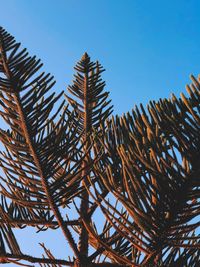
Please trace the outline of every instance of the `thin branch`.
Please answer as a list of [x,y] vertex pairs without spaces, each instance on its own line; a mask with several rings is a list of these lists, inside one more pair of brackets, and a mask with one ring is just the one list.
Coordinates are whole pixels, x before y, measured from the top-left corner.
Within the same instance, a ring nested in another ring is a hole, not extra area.
[[[11,226],[24,225],[24,224],[29,226],[33,226],[42,225],[50,227],[53,226],[59,226],[58,222],[56,221],[52,221],[36,220],[27,220],[13,219],[9,219],[5,221],[5,220],[0,219],[0,224],[5,223],[7,223],[11,225]],[[67,225],[72,226],[76,225],[80,225],[79,221],[77,220],[71,220],[69,221],[64,221],[64,224]]]
[[[9,262],[9,259],[17,259],[27,261],[33,263],[38,263],[55,264],[61,264],[65,266],[74,266],[74,262],[70,261],[68,261],[60,259],[39,258],[26,255],[16,255],[7,253],[3,255],[0,255],[0,259],[4,259],[8,261],[6,262]],[[115,263],[108,263],[104,262],[106,263],[92,263],[87,266],[90,267],[121,267],[130,266],[128,265],[123,265]],[[137,265],[132,265],[135,266]]]
[[65,266],[73,266],[74,264],[73,262],[60,259],[56,259],[40,258],[34,257],[27,255],[21,254],[23,255],[18,255],[6,253],[7,254],[1,255],[0,254],[0,259],[7,259],[7,262],[9,262],[9,258],[11,259],[15,259],[24,260],[33,263],[39,263],[56,264],[61,264]]

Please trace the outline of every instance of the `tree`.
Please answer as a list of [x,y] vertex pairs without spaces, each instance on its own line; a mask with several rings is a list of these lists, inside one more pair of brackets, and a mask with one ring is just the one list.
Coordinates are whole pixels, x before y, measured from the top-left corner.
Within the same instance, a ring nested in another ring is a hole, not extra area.
[[[68,94],[62,102],[63,92],[57,95],[50,92],[55,82],[52,76],[41,71],[42,63],[34,57],[29,56],[25,49],[20,50],[20,44],[2,28],[0,29],[0,113],[7,126],[0,129],[0,140],[4,147],[1,152],[0,165],[2,170],[1,181],[0,224],[0,255],[1,263],[13,262],[27,266],[32,262],[41,266],[110,267],[130,266],[134,267],[153,266],[198,266],[200,255],[200,237],[198,231],[199,223],[196,219],[200,212],[199,196],[200,196],[199,168],[200,144],[200,81],[191,75],[192,84],[186,87],[189,97],[182,94],[180,98],[161,99],[157,102],[153,101],[145,108],[141,106],[122,116],[111,117],[112,107],[108,98],[108,93],[104,91],[105,83],[101,78],[101,74],[104,70],[98,62],[92,62],[86,52],[74,69],[77,71],[72,85],[68,87]],[[36,227],[38,232],[60,228],[74,255],[69,259],[58,259],[41,243],[47,256],[39,258],[24,254],[15,236],[15,228],[29,227]],[[105,224],[99,228],[96,214],[101,212]],[[73,236],[79,236],[79,241],[75,240]]]

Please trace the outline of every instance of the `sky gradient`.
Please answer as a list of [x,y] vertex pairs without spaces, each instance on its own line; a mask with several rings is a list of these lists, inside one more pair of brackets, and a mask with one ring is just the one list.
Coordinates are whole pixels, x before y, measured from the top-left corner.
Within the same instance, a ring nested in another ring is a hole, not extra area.
[[[102,0],[14,0],[0,0],[0,24],[20,42],[27,48],[31,55],[37,55],[44,64],[45,71],[52,73],[57,81],[55,88],[58,92],[66,88],[72,81],[74,72],[73,67],[86,51],[94,61],[99,60],[106,70],[102,77],[106,82],[106,90],[110,92],[115,114],[121,114],[131,110],[134,106],[140,103],[147,104],[149,100],[157,100],[161,98],[168,98],[173,91],[177,95],[185,91],[185,84],[190,83],[189,74],[199,75],[200,71],[200,1],[185,0],[177,1]],[[29,231],[20,237],[28,243]],[[61,248],[55,248],[58,254]]]
[[88,0],[84,1],[80,0],[45,0],[41,1],[25,0],[1,0],[1,9],[0,24],[16,37],[32,54],[36,54],[45,63],[45,70],[54,74],[57,81],[56,90],[62,90],[72,81],[73,67],[86,50],[93,60],[99,60],[106,70],[103,76],[107,84],[106,89],[111,92],[111,96],[115,108],[115,112],[120,114],[129,110],[136,104],[142,103],[146,104],[151,99],[157,100],[161,97],[169,97],[172,92],[178,94],[184,90],[185,84],[190,82],[189,76],[192,72],[196,76],[200,71],[200,18],[199,13],[200,1],[140,1],[128,0],[124,1],[100,0]]

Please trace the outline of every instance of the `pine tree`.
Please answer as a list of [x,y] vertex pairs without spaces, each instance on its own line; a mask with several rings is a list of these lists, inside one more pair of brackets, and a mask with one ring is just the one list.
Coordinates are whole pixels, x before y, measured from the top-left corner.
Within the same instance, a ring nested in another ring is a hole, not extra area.
[[[145,108],[141,105],[121,117],[111,116],[113,108],[101,76],[104,70],[98,61],[93,63],[86,52],[75,67],[76,72],[72,86],[68,86],[68,92],[52,93],[55,82],[52,76],[43,72],[41,62],[27,53],[13,37],[0,27],[0,114],[6,125],[0,129],[0,139],[3,146],[0,158],[1,175],[0,180],[1,195],[0,210],[0,262],[20,264],[27,266],[31,263],[45,267],[71,266],[78,267],[120,267],[125,266],[138,267],[155,266],[198,267],[200,259],[200,242],[198,217],[200,209],[199,202],[200,190],[199,173],[200,139],[199,135],[200,125],[200,80],[191,75],[192,83],[186,87],[188,96],[181,94],[181,98],[162,99],[157,102],[153,101]],[[34,227],[38,233],[42,231],[55,231],[59,228],[66,240],[66,252],[69,245],[74,256],[68,259],[68,255],[63,259],[56,258],[46,245],[41,244],[46,256],[37,257],[25,254],[15,235],[15,229],[19,228],[22,232],[24,227]],[[102,217],[102,227],[98,225],[99,213]]]

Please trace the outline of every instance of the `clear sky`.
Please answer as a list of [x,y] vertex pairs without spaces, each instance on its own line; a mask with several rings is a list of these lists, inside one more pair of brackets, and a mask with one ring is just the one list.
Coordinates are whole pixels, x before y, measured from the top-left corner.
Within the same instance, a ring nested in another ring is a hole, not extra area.
[[131,109],[136,104],[142,103],[147,104],[149,100],[157,100],[164,97],[168,98],[173,91],[176,95],[185,90],[185,84],[190,82],[189,76],[192,72],[196,76],[200,71],[200,1],[196,0],[158,0],[60,0],[0,0],[0,25],[5,28],[33,54],[37,55],[44,62],[46,71],[54,74],[57,81],[56,90],[64,89],[71,82],[73,74],[73,67],[86,50],[93,60],[99,60],[106,70],[103,76],[107,85],[106,89],[111,92],[115,113],[121,114]]
[[45,64],[45,69],[55,75],[57,82],[57,89],[60,90],[66,87],[72,80],[73,66],[86,50],[94,61],[98,59],[107,70],[103,77],[107,83],[107,88],[111,93],[116,114],[128,111],[136,104],[141,102],[145,104],[151,99],[159,99],[159,97],[169,97],[171,92],[178,94],[184,90],[185,84],[189,82],[189,75],[192,73],[196,75],[200,72],[200,1],[190,0],[168,1],[124,0],[21,0],[0,0],[1,7],[0,24],[16,37],[31,53],[40,57]]

